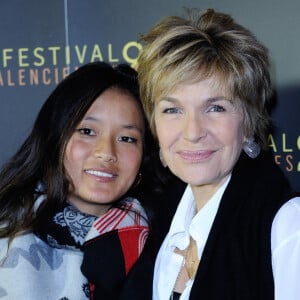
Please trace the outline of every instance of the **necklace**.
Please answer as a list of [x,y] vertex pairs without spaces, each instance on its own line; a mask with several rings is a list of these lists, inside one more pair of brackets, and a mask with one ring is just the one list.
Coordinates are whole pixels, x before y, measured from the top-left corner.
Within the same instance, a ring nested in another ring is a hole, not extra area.
[[[173,291],[180,293],[182,293],[185,288],[186,284],[187,281],[194,278],[195,275],[199,264],[199,262],[196,243],[193,238],[190,237],[190,242],[187,248],[183,250],[179,250],[177,247],[175,250],[176,253],[181,255],[183,258],[182,264],[175,282],[174,286]],[[171,298],[171,300],[173,296],[172,294]]]
[[190,279],[194,278],[195,275],[198,268],[199,262],[198,256],[197,245],[195,241],[191,236],[189,245],[186,250],[187,250],[185,256],[185,267],[186,267],[189,278]]

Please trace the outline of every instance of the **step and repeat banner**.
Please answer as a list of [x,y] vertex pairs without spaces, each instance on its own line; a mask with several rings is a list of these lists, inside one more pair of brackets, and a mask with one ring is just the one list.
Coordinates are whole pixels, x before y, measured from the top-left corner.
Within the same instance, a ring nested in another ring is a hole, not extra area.
[[272,62],[272,76],[276,93],[276,106],[272,114],[275,126],[274,131],[269,137],[269,143],[277,163],[287,175],[293,187],[300,190],[300,40],[300,0],[246,0],[242,1],[230,0],[199,0],[195,1],[155,0],[113,0],[109,1],[99,0],[53,0],[49,1],[31,0],[0,0],[0,167],[17,150],[28,133],[41,106],[54,87],[68,74],[83,64],[98,60],[113,63],[126,62],[134,66],[142,45],[139,41],[139,35],[145,32],[163,17],[171,14],[182,15],[185,7],[204,9],[211,8],[230,14],[239,22],[253,31],[260,40],[269,48]]

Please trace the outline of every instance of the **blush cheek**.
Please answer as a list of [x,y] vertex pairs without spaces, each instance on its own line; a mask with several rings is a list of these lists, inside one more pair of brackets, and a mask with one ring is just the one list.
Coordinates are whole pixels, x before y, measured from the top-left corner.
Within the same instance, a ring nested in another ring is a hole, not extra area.
[[75,141],[71,139],[66,149],[66,155],[65,153],[66,158],[71,164],[73,163],[75,164],[79,162],[83,162],[90,154],[90,146],[89,148],[86,144],[75,140]]
[[133,153],[127,153],[129,154],[125,156],[123,161],[124,171],[127,175],[130,181],[134,182],[135,179],[138,174],[138,173],[141,163],[142,158],[139,152],[135,152]]
[[79,175],[81,171],[81,166],[84,162],[84,148],[80,147],[75,143],[71,140],[67,146],[65,153],[64,162],[64,166],[67,173],[70,178],[75,186],[77,182],[77,179],[76,179]]

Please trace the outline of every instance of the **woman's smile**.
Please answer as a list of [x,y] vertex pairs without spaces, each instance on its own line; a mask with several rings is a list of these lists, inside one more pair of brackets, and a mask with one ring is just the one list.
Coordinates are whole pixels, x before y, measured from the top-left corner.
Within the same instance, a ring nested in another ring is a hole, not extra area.
[[215,152],[216,151],[208,150],[196,150],[198,151],[182,150],[184,151],[179,151],[178,153],[182,159],[188,162],[196,163],[200,163],[209,159]]
[[239,100],[233,100],[229,93],[219,84],[215,84],[215,78],[209,78],[198,82],[189,84],[182,84],[169,94],[156,103],[155,112],[155,125],[162,155],[167,165],[173,173],[177,175],[183,181],[198,189],[205,185],[206,187],[210,186],[214,189],[221,184],[231,171],[241,152],[244,141],[243,124],[243,114]]

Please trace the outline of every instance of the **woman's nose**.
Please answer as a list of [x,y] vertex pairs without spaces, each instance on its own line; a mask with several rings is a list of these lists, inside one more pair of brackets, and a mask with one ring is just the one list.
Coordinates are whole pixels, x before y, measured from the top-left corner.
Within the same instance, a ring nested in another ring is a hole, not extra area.
[[207,134],[207,128],[205,120],[205,117],[200,115],[194,112],[185,116],[183,134],[185,139],[190,141],[194,143],[205,137]]
[[115,162],[116,160],[115,144],[113,140],[109,138],[100,137],[102,138],[99,140],[95,146],[95,149],[94,153],[96,157],[101,159],[106,162]]

